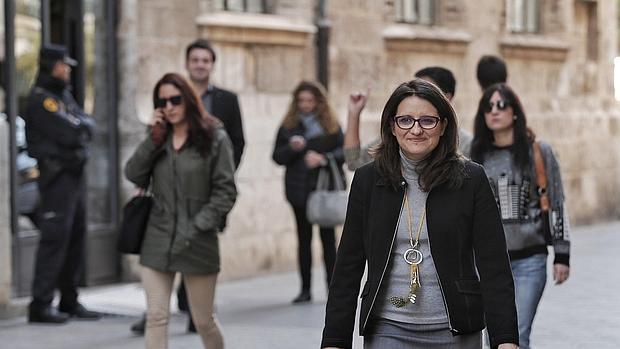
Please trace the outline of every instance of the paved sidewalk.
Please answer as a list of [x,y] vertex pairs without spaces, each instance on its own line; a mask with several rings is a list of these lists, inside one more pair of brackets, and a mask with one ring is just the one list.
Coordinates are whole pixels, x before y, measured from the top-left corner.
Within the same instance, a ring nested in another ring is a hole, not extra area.
[[[617,256],[620,249],[620,222],[577,228],[572,234],[573,244],[571,277],[565,285],[556,286],[549,280],[534,326],[532,344],[536,349],[557,348],[586,348],[609,349],[620,347],[620,296],[620,260]],[[289,303],[298,290],[298,277],[296,273],[279,274],[219,284],[217,291],[216,305],[227,348],[231,349],[244,348],[293,348],[306,349],[319,347],[325,304],[325,285],[322,270],[315,268],[314,301],[309,305],[293,306]],[[23,349],[39,348],[54,349],[130,349],[144,348],[143,338],[131,335],[129,325],[140,318],[144,307],[144,295],[139,283],[88,288],[82,292],[82,301],[91,308],[108,314],[102,320],[95,322],[71,322],[63,326],[28,325],[24,317],[0,322],[0,348]],[[174,313],[170,326],[170,349],[201,348],[199,336],[185,333],[186,319],[183,314]],[[356,348],[362,349],[361,339],[356,338]]]

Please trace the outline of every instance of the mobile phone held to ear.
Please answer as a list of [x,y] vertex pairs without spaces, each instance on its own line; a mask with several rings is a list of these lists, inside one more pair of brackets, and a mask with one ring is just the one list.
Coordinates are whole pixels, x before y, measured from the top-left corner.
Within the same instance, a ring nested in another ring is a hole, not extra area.
[[156,147],[160,147],[165,142],[167,134],[169,124],[164,118],[163,121],[156,120],[152,125],[150,131],[150,135],[152,141]]

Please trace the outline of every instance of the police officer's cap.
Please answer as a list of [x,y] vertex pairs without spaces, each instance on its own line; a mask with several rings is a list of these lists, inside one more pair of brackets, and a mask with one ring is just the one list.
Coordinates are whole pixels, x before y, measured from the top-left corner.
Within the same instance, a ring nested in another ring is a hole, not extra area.
[[77,66],[78,62],[74,59],[69,56],[67,49],[65,46],[53,44],[45,44],[41,49],[39,58],[41,63],[54,63],[57,61],[61,61],[71,66]]

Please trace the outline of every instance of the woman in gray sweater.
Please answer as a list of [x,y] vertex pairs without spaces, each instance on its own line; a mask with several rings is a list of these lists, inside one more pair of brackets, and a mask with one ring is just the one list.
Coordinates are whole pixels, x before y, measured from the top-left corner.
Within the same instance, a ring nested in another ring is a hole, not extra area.
[[[547,245],[552,243],[555,255],[553,273],[556,284],[562,284],[569,276],[569,254],[570,246],[568,230],[568,221],[565,206],[563,189],[559,166],[551,148],[547,143],[535,140],[535,135],[527,126],[526,118],[521,104],[517,96],[511,88],[504,83],[491,85],[484,93],[480,101],[475,120],[475,129],[471,153],[471,159],[483,165],[488,176],[500,209],[516,288],[516,299],[518,314],[520,348],[528,349],[531,329],[536,310],[544,289],[547,277],[546,273]],[[545,191],[538,184],[534,155],[541,154],[546,176],[546,191],[549,200],[548,219],[541,208],[541,194]]]

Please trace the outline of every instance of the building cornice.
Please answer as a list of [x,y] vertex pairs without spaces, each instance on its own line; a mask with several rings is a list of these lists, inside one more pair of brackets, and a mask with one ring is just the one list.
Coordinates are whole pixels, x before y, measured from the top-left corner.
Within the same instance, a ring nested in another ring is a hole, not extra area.
[[465,31],[452,28],[429,26],[431,27],[406,24],[395,23],[387,26],[383,31],[382,35],[388,50],[411,50],[427,52],[435,52],[459,54],[464,54],[472,38],[471,34]]
[[208,14],[200,15],[196,20],[201,36],[217,42],[241,43],[264,44],[294,46],[307,46],[309,37],[313,36],[316,31],[316,27],[308,22],[286,18],[281,16],[266,14],[241,13],[223,12],[217,12]]
[[556,61],[562,61],[566,60],[570,49],[570,45],[564,41],[556,37],[533,34],[509,34],[500,38],[499,43],[502,56],[509,58],[530,59]]

